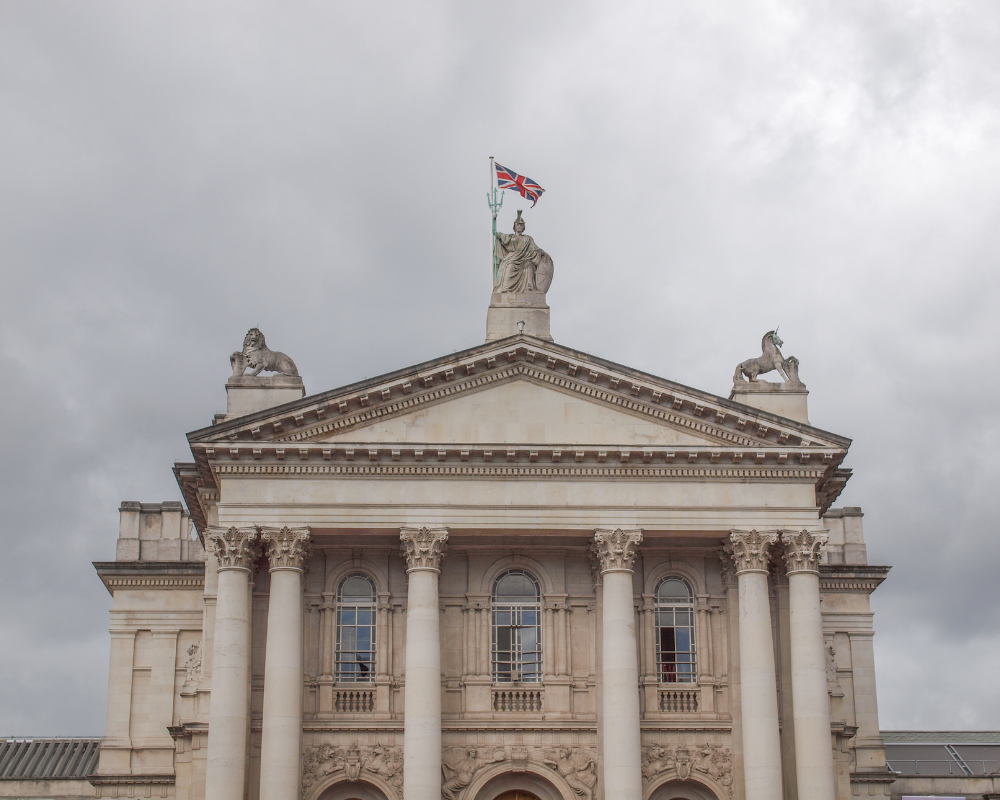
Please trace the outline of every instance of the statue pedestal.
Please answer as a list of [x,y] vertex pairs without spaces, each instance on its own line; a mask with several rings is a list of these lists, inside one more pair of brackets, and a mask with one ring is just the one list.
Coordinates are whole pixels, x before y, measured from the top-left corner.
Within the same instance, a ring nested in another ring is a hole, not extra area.
[[550,331],[550,310],[545,301],[545,294],[541,292],[503,293],[493,292],[487,316],[487,342],[498,340],[520,334],[518,322],[524,322],[523,334],[548,341],[553,341]]
[[803,383],[774,383],[761,380],[751,382],[735,382],[728,399],[786,418],[808,424],[807,401],[808,391]]
[[226,419],[247,415],[300,399],[306,395],[302,377],[281,375],[255,377],[247,376],[231,376],[226,383],[227,399],[227,408]]

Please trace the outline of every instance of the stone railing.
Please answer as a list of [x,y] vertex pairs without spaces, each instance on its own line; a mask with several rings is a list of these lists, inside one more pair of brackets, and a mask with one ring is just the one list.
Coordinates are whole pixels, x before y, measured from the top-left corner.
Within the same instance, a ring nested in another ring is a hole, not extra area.
[[539,689],[505,689],[493,688],[492,693],[492,706],[494,712],[537,713],[542,711],[543,690]]
[[674,713],[678,714],[697,713],[699,709],[700,689],[659,689],[659,711],[663,713]]
[[334,694],[334,710],[339,713],[369,713],[375,710],[375,689],[335,689]]

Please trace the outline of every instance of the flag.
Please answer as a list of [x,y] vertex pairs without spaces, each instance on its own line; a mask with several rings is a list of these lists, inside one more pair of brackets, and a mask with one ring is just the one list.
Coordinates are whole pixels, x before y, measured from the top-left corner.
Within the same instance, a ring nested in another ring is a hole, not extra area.
[[502,166],[496,162],[497,187],[502,190],[507,189],[518,192],[522,197],[533,200],[532,208],[545,190],[536,182]]

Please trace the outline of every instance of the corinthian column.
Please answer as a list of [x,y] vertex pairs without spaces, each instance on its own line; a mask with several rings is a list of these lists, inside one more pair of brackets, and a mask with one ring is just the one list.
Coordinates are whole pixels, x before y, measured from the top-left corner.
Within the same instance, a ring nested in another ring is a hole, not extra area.
[[641,529],[596,529],[591,553],[599,567],[603,583],[602,702],[602,714],[604,753],[604,800],[640,800],[642,793],[640,726],[637,653],[632,581],[635,552],[643,537]]
[[271,581],[268,607],[261,749],[260,786],[260,800],[296,800],[300,789],[300,750],[302,730],[302,689],[303,685],[302,634],[303,625],[302,576],[310,535],[309,527],[260,529],[266,547]]
[[244,800],[248,711],[249,645],[249,582],[259,551],[259,534],[256,528],[240,529],[209,528],[208,533],[218,564],[218,584],[211,682],[211,697],[206,774],[206,797],[212,800]]
[[770,547],[778,540],[777,532],[731,531],[731,549],[737,575],[739,602],[739,640],[745,791],[746,800],[774,800],[783,796],[775,664],[767,578],[768,555]]
[[404,715],[404,767],[406,800],[440,800],[442,783],[441,682],[438,582],[440,561],[446,551],[448,528],[423,528],[400,528],[401,552],[407,564],[408,584],[406,630]]
[[784,531],[781,538],[785,551],[789,589],[790,643],[796,774],[799,797],[820,800],[835,800],[835,780],[831,736],[823,630],[820,605],[818,561],[821,549],[828,539],[824,533]]

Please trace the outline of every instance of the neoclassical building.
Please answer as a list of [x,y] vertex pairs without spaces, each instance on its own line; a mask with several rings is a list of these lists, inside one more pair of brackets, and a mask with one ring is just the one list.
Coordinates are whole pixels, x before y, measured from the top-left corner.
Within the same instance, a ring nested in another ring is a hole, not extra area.
[[[766,335],[762,355],[741,364],[727,399],[553,343],[544,292],[494,293],[485,344],[361,382],[307,396],[292,359],[268,349],[256,328],[232,360],[227,413],[188,435],[192,461],[173,466],[185,503],[123,503],[116,561],[95,564],[111,595],[111,659],[106,729],[91,783],[97,796],[229,800],[822,800],[889,796],[892,781],[879,731],[869,597],[889,571],[867,563],[860,508],[832,508],[851,473],[844,465],[851,440],[811,425],[796,359],[782,357],[776,333]],[[756,377],[774,367],[785,380],[773,383]]]

